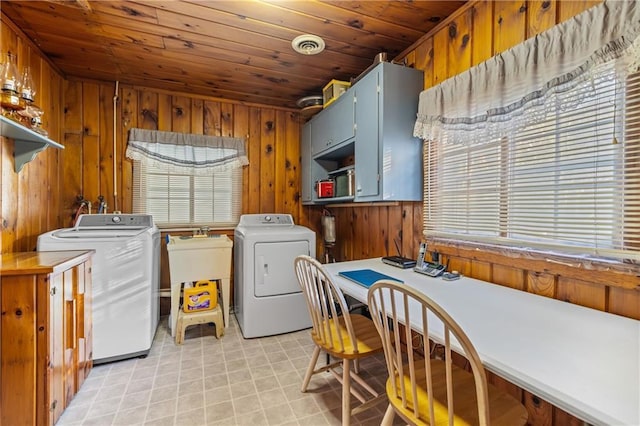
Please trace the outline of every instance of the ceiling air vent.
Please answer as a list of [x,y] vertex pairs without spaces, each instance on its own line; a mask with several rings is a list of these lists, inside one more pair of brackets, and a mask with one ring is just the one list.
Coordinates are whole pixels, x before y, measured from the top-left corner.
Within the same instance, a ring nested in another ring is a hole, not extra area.
[[302,54],[307,55],[314,55],[319,53],[323,51],[325,47],[324,39],[314,35],[306,34],[296,37],[292,42],[292,46],[295,51]]
[[298,107],[303,108],[305,108],[311,106],[322,106],[323,104],[323,97],[318,95],[318,96],[314,95],[312,96],[308,96],[298,99],[296,103]]
[[315,95],[300,98],[296,103],[299,108],[301,108],[300,113],[302,117],[306,120],[308,119],[323,109],[323,96]]

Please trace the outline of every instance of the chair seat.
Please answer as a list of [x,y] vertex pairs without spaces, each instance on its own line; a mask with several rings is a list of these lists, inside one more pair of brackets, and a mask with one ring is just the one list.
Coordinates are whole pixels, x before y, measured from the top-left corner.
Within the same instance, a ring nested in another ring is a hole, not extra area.
[[[418,424],[447,425],[448,421],[446,390],[445,364],[443,360],[432,359],[431,364],[434,395],[434,410],[436,421],[430,423],[427,390],[422,384],[426,384],[424,360],[415,362],[417,389],[417,397],[420,402],[418,409],[419,415],[417,420],[413,411],[414,404],[411,392],[407,392],[407,406],[403,408],[402,401],[399,396],[393,397],[394,392],[390,378],[387,382],[386,389],[390,402],[401,416]],[[452,372],[454,403],[454,423],[461,425],[469,424],[474,425],[479,424],[476,394],[473,375],[467,371],[452,364]],[[524,406],[515,397],[487,383],[488,390],[490,425],[520,426],[526,423],[528,414]],[[411,381],[409,377],[404,376],[404,386],[411,389]],[[407,365],[405,371],[409,370]]]
[[[341,291],[333,282],[320,263],[315,259],[306,255],[301,255],[295,258],[294,266],[297,278],[306,300],[313,327],[311,336],[316,346],[312,355],[300,390],[305,393],[313,375],[329,371],[342,385],[342,426],[349,426],[352,415],[368,409],[383,399],[385,395],[380,393],[358,375],[359,360],[382,351],[382,342],[375,326],[370,318],[350,313],[347,303]],[[325,352],[339,360],[316,369],[316,364],[321,351]],[[361,402],[356,407],[352,407],[351,394]],[[360,385],[356,387],[351,385],[352,381]]]
[[[382,342],[373,322],[368,318],[362,315],[354,314],[350,314],[351,321],[357,338],[356,342],[357,348],[351,343],[342,315],[338,317],[338,327],[340,327],[340,334],[336,329],[336,321],[330,320],[329,325],[333,339],[331,346],[322,341],[313,331],[311,332],[314,342],[331,355],[337,357],[342,358],[353,359],[371,355],[382,351]],[[340,344],[339,336],[342,336],[342,344]],[[326,321],[323,324],[326,330]],[[341,349],[344,344],[344,350]]]

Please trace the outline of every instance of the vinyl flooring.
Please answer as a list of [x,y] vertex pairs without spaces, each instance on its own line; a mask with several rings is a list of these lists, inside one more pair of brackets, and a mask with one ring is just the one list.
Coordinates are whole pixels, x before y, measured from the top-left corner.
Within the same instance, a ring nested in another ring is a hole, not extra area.
[[[220,340],[216,339],[213,325],[199,325],[188,327],[184,345],[176,345],[169,332],[166,318],[161,319],[149,356],[95,366],[82,387],[58,422],[58,426],[75,425],[188,425],[298,425],[305,426],[341,424],[341,384],[329,373],[314,374],[307,392],[301,393],[300,388],[313,348],[309,329],[281,335],[245,340],[233,315],[225,334]],[[383,392],[387,373],[382,354],[361,362],[360,375],[379,392]],[[368,410],[353,416],[351,425],[379,425],[387,404],[383,401]],[[326,363],[326,357],[322,353],[318,363]]]

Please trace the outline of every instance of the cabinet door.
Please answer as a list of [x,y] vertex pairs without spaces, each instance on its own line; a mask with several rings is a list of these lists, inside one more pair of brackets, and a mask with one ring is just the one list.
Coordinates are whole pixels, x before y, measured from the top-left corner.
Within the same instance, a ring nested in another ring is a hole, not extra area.
[[379,148],[380,144],[379,137],[380,133],[379,112],[379,70],[373,70],[356,84],[356,97],[355,112],[357,125],[356,129],[355,150],[355,201],[360,201],[364,198],[374,200],[379,198],[380,192]]
[[300,153],[301,153],[301,199],[302,203],[309,203],[312,201],[313,187],[313,183],[311,173],[311,166],[312,168],[311,159],[311,123],[306,123],[302,129]]
[[326,109],[317,114],[311,122],[312,156],[316,156],[317,154],[335,149],[354,136],[354,90],[349,90]]
[[354,112],[354,90],[348,90],[335,101],[330,111],[333,144],[337,145],[352,138],[354,135],[354,125],[355,121]]
[[49,365],[49,383],[45,383],[44,386],[48,386],[49,396],[48,400],[44,408],[50,417],[49,424],[53,425],[61,415],[65,407],[64,396],[64,353],[63,349],[64,345],[64,295],[63,274],[59,274],[50,276],[50,285],[49,290],[50,294],[49,307],[49,354],[50,360]]
[[36,341],[40,342],[41,334],[36,332],[38,307],[36,295],[37,283],[33,276],[26,275],[15,277],[2,277],[2,282],[0,286],[0,303],[2,315],[0,315],[1,332],[0,337],[0,375],[2,379],[0,389],[0,424],[36,424],[36,410],[40,410],[39,404],[44,405],[44,389],[37,386],[36,379],[38,371],[38,364],[43,361],[38,358],[39,354],[34,350]]
[[331,142],[331,123],[329,122],[330,116],[324,111],[322,111],[316,115],[310,123],[311,141],[311,150],[312,156],[314,156],[328,148]]
[[69,404],[76,392],[77,342],[77,337],[76,332],[77,328],[76,317],[77,319],[76,286],[77,267],[68,270],[63,273],[64,287],[64,353],[64,383],[65,407]]
[[92,329],[91,306],[91,260],[79,266],[77,290],[77,333],[78,357],[77,382],[77,392],[91,371],[92,365]]

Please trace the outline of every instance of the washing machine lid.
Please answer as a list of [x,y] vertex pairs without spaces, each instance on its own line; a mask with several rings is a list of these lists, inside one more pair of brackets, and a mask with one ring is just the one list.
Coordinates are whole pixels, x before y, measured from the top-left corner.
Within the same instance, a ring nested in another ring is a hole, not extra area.
[[64,239],[111,238],[122,238],[133,237],[154,227],[153,220],[151,215],[128,214],[96,214],[90,215],[84,214],[80,215],[74,227],[57,230],[50,233],[54,237]]
[[52,236],[56,238],[67,239],[84,239],[115,238],[129,238],[134,237],[147,230],[149,228],[119,228],[97,229],[81,229],[70,228],[53,231]]

